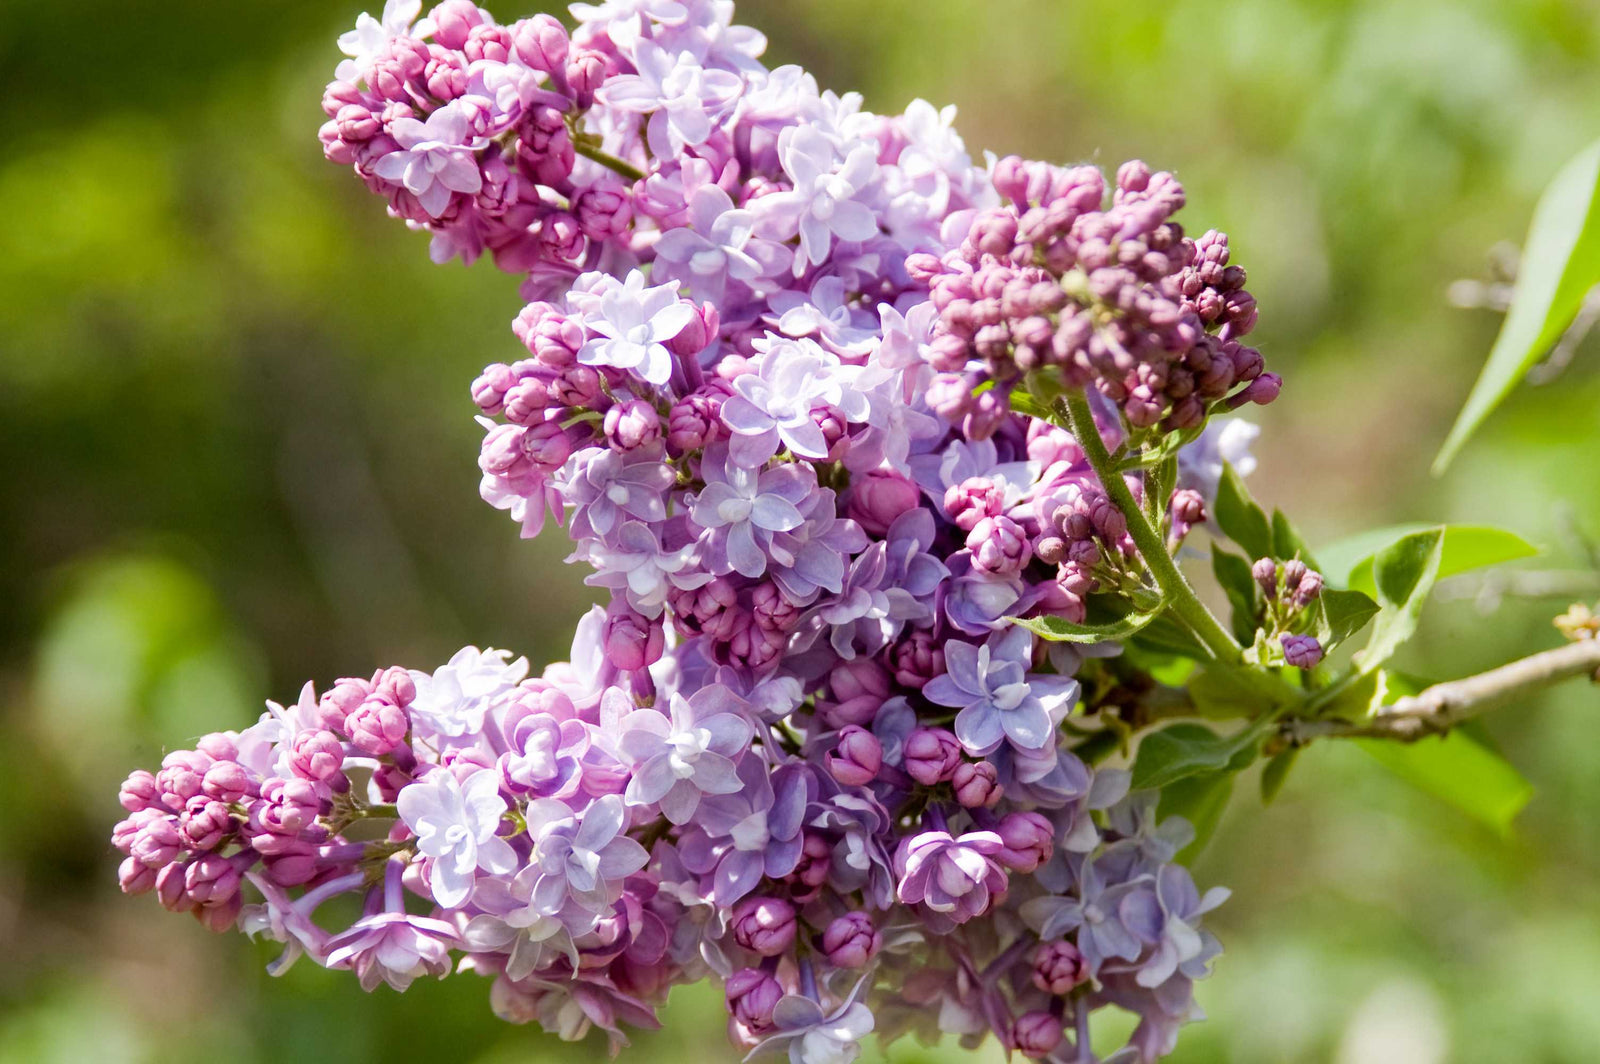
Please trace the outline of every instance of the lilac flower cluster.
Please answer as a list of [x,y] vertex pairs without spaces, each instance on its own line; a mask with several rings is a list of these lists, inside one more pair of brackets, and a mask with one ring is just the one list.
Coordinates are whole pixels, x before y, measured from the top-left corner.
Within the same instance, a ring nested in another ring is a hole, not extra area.
[[[1025,371],[1058,366],[1065,386],[1095,385],[1102,435],[1113,443],[1155,424],[1196,429],[1215,408],[1270,399],[1277,382],[1240,342],[1256,315],[1220,235],[1189,242],[1169,217],[1183,196],[1170,177],[1127,165],[1108,208],[1098,171],[973,161],[944,111],[917,100],[900,115],[876,116],[793,67],[764,68],[760,33],[734,24],[728,0],[622,0],[572,5],[576,31],[543,14],[503,27],[469,1],[392,1],[339,41],[348,58],[325,94],[324,148],[432,239],[435,259],[488,253],[526,281],[513,331],[527,356],[489,366],[470,387],[483,429],[481,495],[535,536],[553,515],[611,599],[579,623],[570,658],[530,677],[527,660],[468,647],[432,674],[394,668],[277,706],[246,732],[212,735],[124,785],[122,885],[220,929],[235,925],[286,944],[280,968],[300,956],[397,988],[458,966],[491,978],[495,1013],[571,1037],[652,1027],[670,986],[712,977],[725,982],[731,1040],[803,1064],[848,1063],[865,1034],[995,1036],[1006,1049],[1059,1064],[1092,1061],[1090,1015],[1109,1004],[1141,1017],[1130,1045],[1110,1060],[1151,1060],[1170,1051],[1218,947],[1201,920],[1226,892],[1200,893],[1177,857],[1193,833],[1113,767],[1090,768],[1063,724],[1085,698],[1078,670],[1120,647],[1043,642],[1018,620],[1085,621],[1091,595],[1122,595],[1149,583],[1125,522],[1070,432],[1009,409],[1007,391]],[[1172,546],[1205,519],[1223,457],[1240,457],[1239,432],[1218,424],[1180,453],[1181,483],[1158,496]],[[329,930],[324,902],[349,893],[363,900],[354,924]]]
[[[939,371],[961,377],[940,389],[949,396],[947,414],[964,413],[990,423],[1008,391],[1030,370],[1052,366],[1072,385],[1093,384],[1133,429],[1172,431],[1198,428],[1211,411],[1275,399],[1282,381],[1264,371],[1260,352],[1239,342],[1256,324],[1257,310],[1242,268],[1231,264],[1227,236],[1214,230],[1191,240],[1171,217],[1186,202],[1183,188],[1170,173],[1153,173],[1140,161],[1121,166],[1108,201],[1103,173],[1092,165],[1066,169],[1010,156],[994,165],[993,185],[1005,203],[975,212],[966,231],[941,259],[917,256],[909,268],[928,283],[940,320],[933,346]],[[987,400],[973,400],[975,387],[993,381]]]

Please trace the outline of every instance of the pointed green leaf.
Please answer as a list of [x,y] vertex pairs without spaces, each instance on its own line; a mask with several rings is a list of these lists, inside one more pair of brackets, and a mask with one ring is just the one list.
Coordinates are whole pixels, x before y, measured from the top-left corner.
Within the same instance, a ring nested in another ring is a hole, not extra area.
[[1231,797],[1237,772],[1229,768],[1222,771],[1197,774],[1170,784],[1162,790],[1157,813],[1163,818],[1178,816],[1188,821],[1195,830],[1195,838],[1177,855],[1180,862],[1189,863],[1202,851],[1212,838]]
[[1076,624],[1058,616],[1050,615],[1032,618],[1013,618],[1011,622],[1028,629],[1047,641],[1058,642],[1091,643],[1123,640],[1138,632],[1150,623],[1156,617],[1155,613],[1133,613],[1106,624]]
[[1382,607],[1375,621],[1371,640],[1360,655],[1361,672],[1370,673],[1384,663],[1414,632],[1423,607],[1437,577],[1445,529],[1440,527],[1405,536],[1379,553],[1372,562],[1378,602]]
[[1312,632],[1326,650],[1330,651],[1360,631],[1379,612],[1380,606],[1364,592],[1325,587],[1314,608]]
[[1270,522],[1265,513],[1251,497],[1240,476],[1231,464],[1226,463],[1219,481],[1214,516],[1221,530],[1244,550],[1250,559],[1274,555],[1274,538]]
[[1598,141],[1564,166],[1546,188],[1535,211],[1521,258],[1521,266],[1508,313],[1482,372],[1432,467],[1435,475],[1442,473],[1472,433],[1571,325],[1591,288],[1600,282],[1600,145]]
[[1409,744],[1383,740],[1354,740],[1359,747],[1390,770],[1413,785],[1453,805],[1500,834],[1509,834],[1512,821],[1531,798],[1534,788],[1508,761],[1464,731],[1456,730],[1444,736],[1426,738]]
[[[1539,549],[1513,532],[1489,526],[1465,525],[1447,525],[1445,529],[1438,579],[1536,555]],[[1331,584],[1373,593],[1372,558],[1376,553],[1406,535],[1436,527],[1423,524],[1404,524],[1360,533],[1321,548],[1318,552],[1325,567],[1320,571]]]
[[1271,524],[1274,547],[1274,557],[1285,560],[1297,557],[1309,567],[1321,571],[1308,546],[1281,510],[1274,509],[1271,520]]
[[1271,724],[1270,718],[1228,736],[1220,735],[1201,725],[1192,723],[1178,723],[1145,735],[1140,742],[1132,771],[1131,788],[1135,790],[1163,788],[1179,780],[1199,773],[1219,771],[1232,765],[1236,771],[1253,760],[1265,731]]
[[1215,720],[1262,716],[1293,702],[1299,697],[1298,692],[1270,673],[1253,668],[1232,666],[1215,662],[1201,665],[1188,680],[1187,689],[1198,715]]

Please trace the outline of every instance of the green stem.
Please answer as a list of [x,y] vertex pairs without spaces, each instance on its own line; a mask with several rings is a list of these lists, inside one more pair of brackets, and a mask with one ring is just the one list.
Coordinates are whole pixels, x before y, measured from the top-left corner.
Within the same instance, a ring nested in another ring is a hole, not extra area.
[[1058,407],[1109,497],[1126,518],[1129,533],[1170,607],[1220,661],[1237,665],[1241,660],[1241,648],[1199,598],[1170,555],[1160,535],[1151,525],[1116,466],[1101,437],[1085,394],[1081,389],[1071,389],[1058,403]]
[[586,143],[578,137],[573,137],[573,145],[575,152],[604,166],[621,176],[632,181],[638,181],[645,176],[644,172],[622,160]]

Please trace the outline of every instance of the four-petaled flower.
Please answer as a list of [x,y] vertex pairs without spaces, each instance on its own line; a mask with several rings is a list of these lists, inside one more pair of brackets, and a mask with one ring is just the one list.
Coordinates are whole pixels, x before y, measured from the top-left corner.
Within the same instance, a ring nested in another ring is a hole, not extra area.
[[374,164],[373,171],[379,177],[400,184],[414,196],[430,217],[438,218],[449,204],[453,193],[477,194],[482,188],[482,174],[473,150],[478,146],[465,111],[455,102],[436,109],[423,123],[411,118],[396,118],[387,129],[401,148],[383,156]]
[[675,692],[670,696],[670,718],[653,709],[638,710],[623,719],[619,748],[635,765],[625,796],[631,805],[659,805],[663,815],[674,824],[686,824],[694,814],[704,795],[730,794],[743,788],[734,761],[749,748],[754,729],[743,712],[746,704],[724,686],[706,686],[687,699]]
[[650,384],[666,384],[672,373],[672,354],[664,344],[684,329],[694,317],[693,307],[679,299],[677,285],[669,284],[646,288],[644,274],[635,269],[621,285],[613,283],[602,291],[592,311],[584,315],[584,324],[599,336],[586,342],[578,353],[578,361],[587,365],[610,366],[619,370],[633,371]]
[[1070,678],[1027,673],[1034,639],[1026,629],[1013,627],[992,637],[980,646],[954,640],[945,645],[946,674],[929,681],[921,693],[936,704],[960,708],[953,727],[964,748],[975,756],[988,755],[1007,740],[1023,750],[1038,750],[1051,742],[1058,715],[1074,703],[1080,686]]

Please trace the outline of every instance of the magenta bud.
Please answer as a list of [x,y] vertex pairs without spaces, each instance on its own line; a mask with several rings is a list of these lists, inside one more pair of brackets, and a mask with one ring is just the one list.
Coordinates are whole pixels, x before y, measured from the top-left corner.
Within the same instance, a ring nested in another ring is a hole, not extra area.
[[360,706],[371,692],[372,686],[366,679],[346,678],[340,680],[324,694],[318,705],[319,720],[323,727],[337,731],[344,731],[346,716]]
[[160,905],[173,912],[184,912],[194,908],[195,902],[188,894],[186,888],[186,865],[182,863],[170,863],[160,869],[156,875],[155,888]]
[[130,845],[129,854],[147,866],[158,869],[169,866],[180,856],[184,847],[184,838],[180,832],[177,819],[172,817],[153,818],[141,827]]
[[1280,642],[1286,663],[1296,668],[1309,669],[1314,667],[1323,659],[1324,651],[1319,641],[1313,636],[1287,634],[1280,637]]
[[1058,996],[1068,994],[1076,987],[1088,981],[1089,974],[1087,962],[1075,945],[1065,940],[1042,944],[1034,956],[1032,979],[1034,985],[1044,992]]
[[1019,1052],[1031,1058],[1044,1058],[1059,1046],[1064,1037],[1062,1021],[1044,1010],[1034,1010],[1025,1013],[1016,1020],[1013,1026],[1012,1040]]
[[202,792],[207,796],[223,802],[237,802],[248,796],[253,797],[257,792],[257,782],[255,774],[236,761],[219,761],[207,770],[202,780]]
[[832,965],[840,968],[860,969],[870,962],[882,947],[882,934],[874,927],[871,917],[865,912],[853,911],[834,919],[823,932],[821,944],[822,951]]
[[903,686],[917,690],[922,689],[928,681],[945,673],[944,653],[941,645],[927,631],[915,630],[895,645],[889,656],[889,663],[892,667],[894,680]]
[[315,820],[321,808],[321,797],[316,784],[304,779],[272,777],[263,784],[260,799],[251,806],[251,827],[256,830],[284,836],[294,836],[310,826]]
[[993,855],[1000,864],[1014,872],[1031,873],[1051,858],[1054,847],[1054,827],[1048,819],[1036,812],[1015,812],[1005,815],[997,829],[1005,848]]
[[882,747],[877,737],[861,726],[849,725],[840,730],[835,747],[825,755],[825,761],[830,773],[837,782],[849,786],[863,786],[869,783],[876,777],[882,762]]
[[754,968],[746,968],[733,973],[727,980],[725,990],[727,1007],[731,1016],[750,1033],[756,1035],[765,1033],[773,1028],[772,1012],[784,993],[781,985],[773,974]]
[[906,738],[903,749],[905,770],[918,782],[928,787],[950,780],[961,761],[960,745],[955,735],[946,729],[918,727]]
[[1004,509],[1004,497],[1002,489],[987,477],[972,477],[947,489],[943,500],[944,510],[953,522],[964,531],[971,532],[984,518],[999,516]]
[[539,13],[512,26],[512,46],[518,58],[528,66],[549,73],[565,73],[565,66],[570,44],[566,29],[556,18],[548,14]]
[[228,806],[219,801],[202,796],[197,796],[191,799],[180,819],[180,829],[187,847],[192,851],[204,851],[216,848],[234,831],[235,823]]
[[682,360],[694,359],[718,338],[721,326],[720,316],[715,306],[709,302],[693,305],[694,315],[686,326],[666,342],[666,346]]
[[891,685],[889,674],[880,664],[870,659],[859,657],[836,667],[829,676],[830,691],[835,701],[844,701],[860,697],[869,696],[877,698],[880,702],[889,696]]
[[975,762],[963,761],[957,765],[952,774],[951,782],[957,801],[966,808],[993,808],[1002,798],[1002,788],[997,779],[997,772],[993,764],[987,761]]
[[143,894],[155,888],[158,872],[131,855],[119,865],[118,874],[120,890],[128,894]]
[[445,0],[430,11],[428,17],[434,24],[433,40],[448,49],[459,50],[465,45],[472,30],[483,22],[482,13],[471,0]]
[[353,744],[364,752],[374,756],[382,756],[390,753],[402,744],[409,730],[409,718],[406,712],[391,701],[374,696],[365,701],[345,719],[345,727]]
[[195,748],[211,758],[219,761],[236,759],[238,755],[238,747],[233,737],[225,733],[215,732],[203,736],[197,743]]
[[782,899],[757,896],[746,898],[735,906],[732,915],[732,928],[735,940],[740,946],[763,956],[776,956],[783,953],[793,944],[797,930],[796,911],[791,903]]
[[664,634],[661,621],[648,619],[629,608],[624,600],[617,599],[608,607],[603,637],[607,661],[621,670],[631,672],[646,668],[660,659],[664,650]]
[[205,854],[190,863],[185,871],[185,888],[196,903],[202,905],[219,904],[228,900],[238,891],[241,879],[233,861],[216,854]]
[[1278,591],[1278,567],[1275,561],[1270,558],[1263,557],[1254,561],[1251,567],[1251,574],[1267,600],[1272,601],[1276,599]]
[[223,933],[233,928],[236,924],[242,908],[242,895],[236,891],[224,901],[197,907],[192,910],[197,922],[213,933]]

